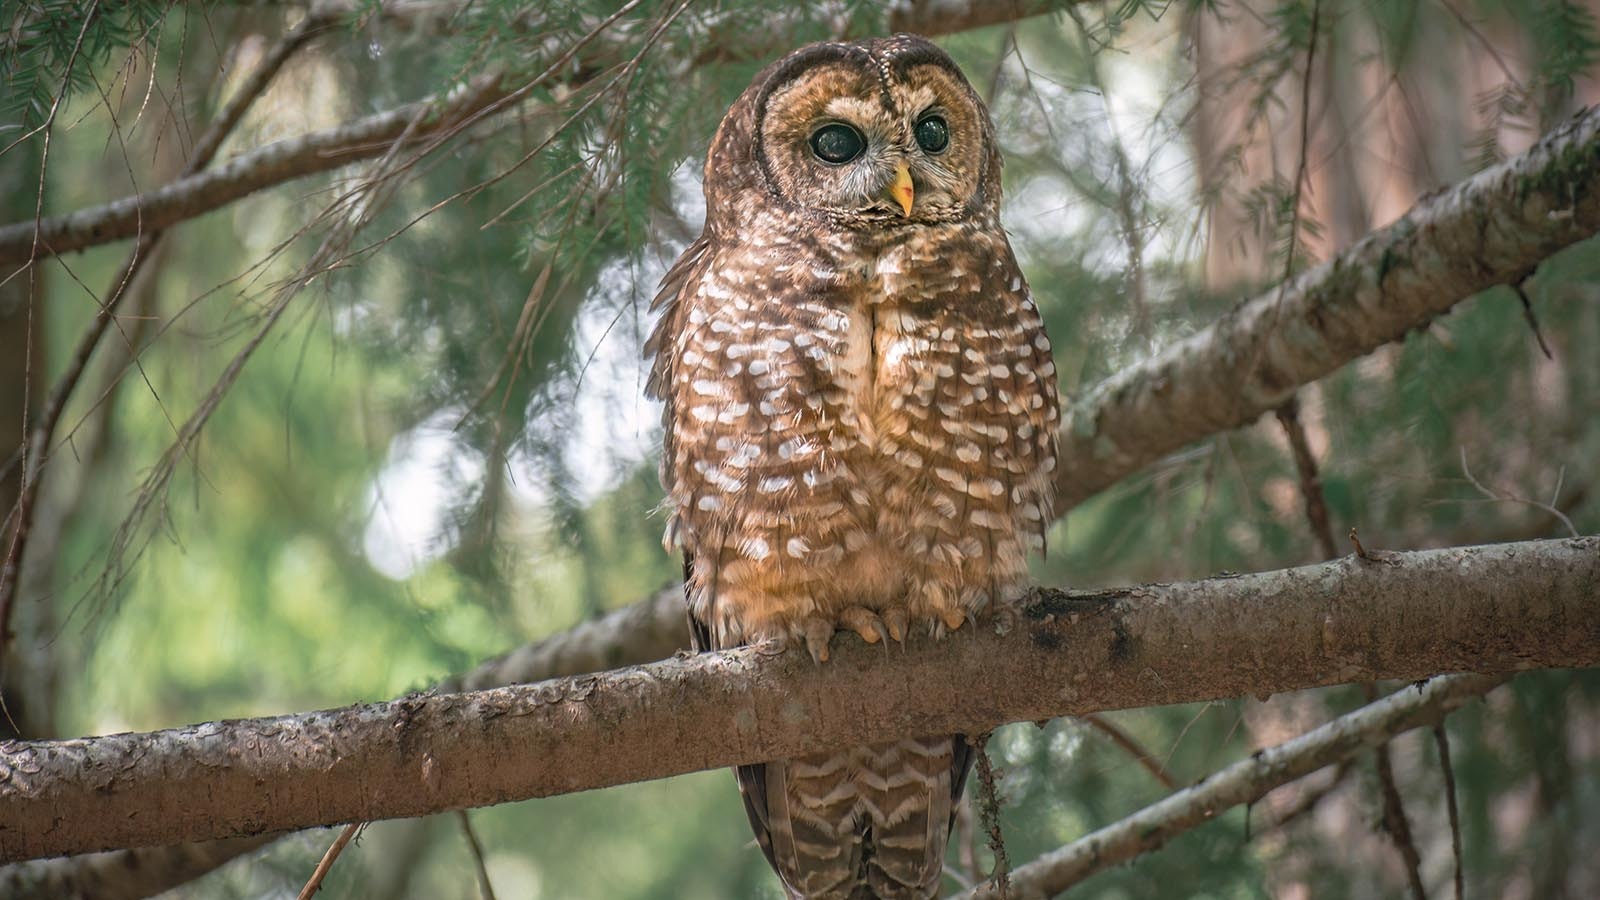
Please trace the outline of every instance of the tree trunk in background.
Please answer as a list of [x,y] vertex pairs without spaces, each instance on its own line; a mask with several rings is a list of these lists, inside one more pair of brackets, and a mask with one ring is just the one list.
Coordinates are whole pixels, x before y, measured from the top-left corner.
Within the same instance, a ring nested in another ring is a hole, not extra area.
[[[1301,270],[1348,248],[1370,231],[1391,224],[1428,192],[1462,180],[1495,161],[1514,156],[1586,105],[1600,102],[1600,80],[1578,78],[1568,90],[1546,85],[1527,98],[1533,103],[1520,117],[1496,115],[1492,98],[1536,84],[1542,53],[1529,37],[1529,22],[1513,21],[1514,11],[1485,12],[1477,3],[1393,5],[1393,33],[1380,33],[1374,17],[1346,15],[1342,4],[1322,0],[1315,63],[1308,80],[1304,46],[1279,70],[1263,64],[1254,78],[1241,69],[1286,39],[1273,29],[1280,4],[1259,0],[1222,3],[1215,13],[1196,6],[1185,23],[1195,72],[1195,109],[1189,121],[1201,195],[1210,201],[1203,263],[1207,287],[1225,295],[1284,278],[1283,239],[1290,225],[1253,206],[1267,196],[1292,196],[1302,154],[1306,156],[1294,265]],[[1536,689],[1523,684],[1513,696],[1529,746],[1535,746],[1532,792],[1541,818],[1554,816],[1570,780],[1571,761],[1560,736],[1569,733],[1563,704],[1534,715]],[[1571,392],[1594,388],[1600,369],[1579,362],[1586,334],[1553,335],[1554,361],[1533,353],[1532,367],[1549,367],[1544,385],[1536,373],[1511,366],[1505,377],[1527,387],[1530,411],[1562,406],[1538,397],[1552,392],[1549,381],[1567,381]],[[1386,893],[1401,895],[1404,875],[1384,835],[1357,817],[1343,826],[1316,823],[1320,841],[1347,848],[1352,858],[1372,861]],[[1535,897],[1564,898],[1574,865],[1569,822],[1560,821],[1544,830],[1538,866],[1525,872]],[[1561,459],[1565,439],[1549,431],[1564,420],[1564,407],[1526,419],[1519,443]],[[1302,391],[1304,431],[1318,458],[1325,459],[1331,441],[1319,384]],[[1432,761],[1401,761],[1401,787],[1437,778]],[[1486,446],[1468,423],[1455,425],[1462,448]],[[1293,860],[1285,859],[1277,889],[1298,886]],[[1485,475],[1492,483],[1527,483],[1514,472]],[[1376,350],[1377,357],[1398,358],[1402,346],[1397,342]],[[1253,119],[1253,102],[1264,92],[1271,98]],[[1600,0],[1582,0],[1579,5],[1600,16]],[[1308,695],[1292,701],[1320,708],[1320,697]],[[1286,722],[1305,712],[1290,708],[1278,713]],[[1302,142],[1302,109],[1309,109],[1310,123]],[[1261,436],[1277,442],[1282,432],[1271,426]],[[1507,464],[1491,457],[1475,463],[1484,468]],[[1280,72],[1274,84],[1261,81],[1270,70]],[[1371,809],[1377,800],[1352,801]],[[1337,535],[1349,524],[1333,521]]]

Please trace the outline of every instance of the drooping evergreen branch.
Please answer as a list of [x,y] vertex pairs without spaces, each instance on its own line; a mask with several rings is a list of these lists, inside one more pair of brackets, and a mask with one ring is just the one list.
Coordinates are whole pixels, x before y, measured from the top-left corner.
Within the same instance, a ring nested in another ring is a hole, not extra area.
[[1395,223],[1372,233],[1336,257],[1247,302],[1211,326],[1138,365],[1126,368],[1087,393],[1067,414],[1056,481],[1059,505],[1067,509],[1124,477],[1201,438],[1239,427],[1282,405],[1299,388],[1429,322],[1458,303],[1491,287],[1521,281],[1553,253],[1600,233],[1600,110],[1597,106],[1575,116],[1524,153],[1422,201]]
[[[0,549],[0,666],[5,661],[11,636],[10,623],[21,576],[21,569],[32,528],[35,505],[43,475],[42,471],[63,413],[102,338],[137,275],[153,255],[165,232],[159,227],[147,227],[136,217],[136,243],[115,273],[99,307],[50,392],[26,441],[19,462],[22,475],[17,502],[8,528],[0,528],[6,539]],[[180,175],[189,176],[203,172],[240,120],[273,81],[289,58],[334,21],[326,15],[310,14],[278,40],[263,56],[194,144]]]
[[[1234,806],[1252,803],[1276,788],[1375,747],[1404,732],[1440,722],[1450,712],[1495,687],[1504,679],[1481,674],[1450,675],[1406,688],[1279,745],[1254,754],[1173,795],[1022,866],[1010,873],[1009,900],[1040,900],[1057,895],[1094,874],[1165,845],[1171,838],[1212,820]],[[985,884],[959,896],[960,900],[993,900],[999,895]]]
[[426,123],[409,134],[411,139],[420,142],[458,125],[462,119],[504,100],[510,91],[496,74],[477,77],[448,97],[421,100],[334,127],[275,142],[238,155],[217,166],[179,178],[160,188],[61,216],[41,219],[36,232],[32,221],[0,227],[0,266],[131,238],[143,230],[161,230],[222,207],[258,191],[313,174],[337,169],[358,161],[382,156],[415,119]]
[[[142,230],[163,229],[220,208],[255,192],[391,152],[391,143],[405,133],[413,143],[431,139],[458,127],[463,120],[512,108],[515,89],[498,71],[480,74],[458,90],[247,151],[210,170],[187,175],[157,189],[62,215],[0,227],[0,265],[12,265],[134,237]],[[914,0],[892,4],[885,19],[888,29],[938,36],[1043,13],[1060,4],[1034,0],[986,3],[971,0]],[[792,42],[781,20],[764,35],[739,35],[736,45],[711,47],[694,62],[757,58],[781,52]],[[601,41],[592,55],[573,67],[577,73],[570,87],[578,87],[626,48],[619,41]],[[420,118],[426,125],[407,131],[409,125]],[[351,15],[360,15],[364,5],[354,3]]]
[[919,734],[982,731],[1004,722],[1303,689],[1357,680],[1415,679],[1452,671],[1493,672],[1600,664],[1600,536],[1414,553],[1383,553],[1297,569],[1090,593],[1044,590],[1031,597],[1009,635],[971,628],[942,643],[916,638],[910,653],[887,653],[847,637],[830,665],[815,667],[804,653],[745,648],[566,679],[466,693],[422,695],[330,711],[55,742],[12,742],[0,747],[0,858],[13,859],[415,815],[582,790]]

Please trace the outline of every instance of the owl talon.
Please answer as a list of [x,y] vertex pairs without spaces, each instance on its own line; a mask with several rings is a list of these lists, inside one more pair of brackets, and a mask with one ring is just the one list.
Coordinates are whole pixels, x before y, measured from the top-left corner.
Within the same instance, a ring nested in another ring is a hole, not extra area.
[[1018,611],[1015,603],[1002,603],[996,605],[992,612],[992,625],[995,634],[1002,636],[1007,635],[1017,628],[1020,620]]
[[875,611],[862,607],[848,607],[839,613],[839,620],[860,636],[867,644],[883,643],[887,644],[889,636],[884,622]]
[[970,614],[958,609],[948,609],[940,612],[939,615],[946,629],[953,631],[959,630],[960,627],[971,618]]
[[882,613],[882,620],[887,628],[889,637],[903,646],[908,629],[909,619],[906,609],[888,609]]
[[821,618],[809,618],[802,625],[802,633],[807,650],[816,664],[827,662],[829,658],[829,645],[834,629],[833,624]]

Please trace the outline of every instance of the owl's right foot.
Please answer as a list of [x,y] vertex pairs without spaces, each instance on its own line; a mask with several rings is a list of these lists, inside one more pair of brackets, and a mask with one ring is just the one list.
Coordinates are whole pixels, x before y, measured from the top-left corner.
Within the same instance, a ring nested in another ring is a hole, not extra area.
[[800,622],[796,635],[804,641],[807,651],[817,664],[825,662],[830,658],[829,644],[835,631],[847,628],[857,634],[868,644],[887,644],[891,640],[903,642],[907,628],[907,617],[904,610],[895,609],[885,611],[881,616],[878,612],[862,606],[851,606],[839,611],[834,619],[817,616],[807,617]]
[[902,607],[896,607],[884,611],[882,615],[883,620],[888,630],[889,636],[895,641],[903,644],[909,628],[909,615],[906,609]]

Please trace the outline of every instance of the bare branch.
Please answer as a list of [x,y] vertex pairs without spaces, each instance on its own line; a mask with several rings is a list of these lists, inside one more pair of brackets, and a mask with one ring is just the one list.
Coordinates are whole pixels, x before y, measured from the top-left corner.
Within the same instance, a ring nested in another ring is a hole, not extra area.
[[1560,489],[1559,479],[1551,504],[1515,495],[1507,491],[1491,488],[1482,483],[1473,473],[1468,464],[1465,447],[1459,450],[1460,463],[1464,477],[1485,498],[1492,501],[1523,504],[1548,513],[1560,521],[1569,534],[1575,536],[1579,533],[1571,519],[1567,514],[1553,504],[1559,495]]
[[1464,900],[1464,890],[1462,837],[1454,771],[1450,755],[1448,732],[1441,722],[1433,727],[1433,733],[1440,760],[1440,767],[1443,777],[1454,867],[1452,880],[1455,900]]
[[[441,692],[472,690],[554,678],[658,661],[688,647],[688,630],[681,585],[672,585],[646,599],[481,664],[469,672],[443,680],[435,688]],[[0,868],[0,896],[21,900],[89,900],[142,900],[193,880],[240,856],[276,840],[281,835],[268,835],[141,848],[24,863]]]
[[[329,129],[278,141],[234,157],[219,166],[178,179],[158,189],[66,215],[42,220],[39,224],[40,255],[62,253],[133,237],[142,230],[159,230],[216,209],[268,187],[385,154],[410,123],[420,118],[424,124],[410,135],[418,143],[458,125],[461,120],[500,101],[510,92],[497,73],[471,79],[455,96],[470,97],[470,103],[450,103],[447,98],[427,98]],[[0,227],[0,265],[27,262],[32,248],[33,222]]]
[[[1384,743],[1374,748],[1375,763],[1378,776],[1383,807],[1383,826],[1399,854],[1413,900],[1427,900],[1427,894],[1421,878],[1421,860],[1394,773],[1388,744]],[[1376,701],[1380,695],[1374,683],[1368,682],[1363,686],[1368,703]]]
[[1551,254],[1600,232],[1600,109],[1589,108],[1550,133],[1527,152],[1418,203],[1404,218],[1366,237],[1335,258],[1250,301],[1215,324],[1141,364],[1127,368],[1091,391],[1066,415],[1056,482],[1060,507],[1070,507],[1111,484],[1202,437],[1244,425],[1282,404],[1296,389],[1430,321],[1464,299],[1495,285],[1518,282]]
[[[1233,806],[1252,803],[1273,789],[1352,756],[1408,730],[1436,723],[1451,711],[1495,687],[1503,679],[1479,675],[1455,675],[1438,678],[1416,688],[1408,688],[1275,747],[1256,753],[1191,787],[1017,869],[1012,875],[1011,900],[1038,900],[1058,894],[1091,875],[1159,847],[1177,835],[1209,821]],[[961,900],[989,900],[997,895],[983,887],[961,896]]]
[[481,900],[496,900],[485,862],[482,846],[475,833],[467,810],[457,810],[456,814],[460,827],[467,842],[477,876]]
[[1101,715],[1090,714],[1080,717],[1081,721],[1100,732],[1131,757],[1154,778],[1169,790],[1177,790],[1177,783],[1159,760],[1124,730]]
[[330,845],[299,893],[297,900],[310,900],[318,892],[324,879],[345,848],[362,828],[362,823],[354,823],[345,827]]
[[1275,414],[1285,432],[1297,474],[1307,523],[1325,559],[1331,559],[1338,555],[1317,463],[1304,426],[1300,418],[1300,408],[1297,396],[1292,397],[1276,410]]
[[846,637],[830,666],[816,667],[804,653],[776,653],[764,646],[680,658],[596,675],[463,694],[429,695],[308,714],[202,725],[159,732],[0,745],[0,857],[11,859],[428,813],[582,790],[880,741],[906,733],[978,733],[1003,722],[1302,689],[1352,680],[1412,680],[1445,671],[1498,671],[1600,664],[1600,536],[1386,555],[1374,562],[1355,559],[1261,574],[1091,593],[1040,591],[1025,605],[1020,626],[1003,636],[981,629],[890,656]]

